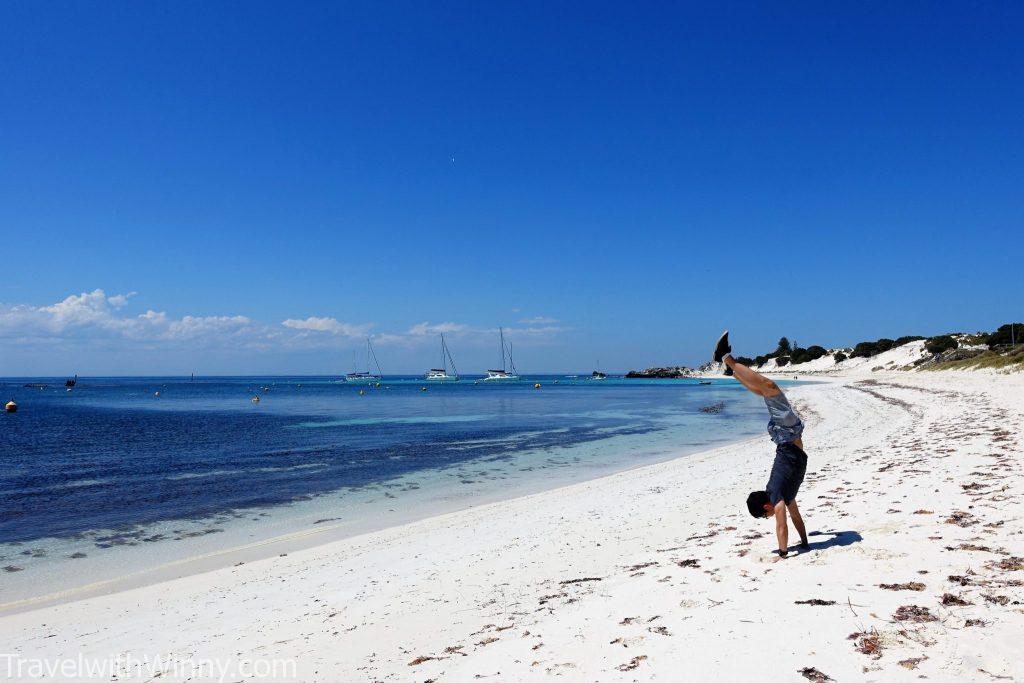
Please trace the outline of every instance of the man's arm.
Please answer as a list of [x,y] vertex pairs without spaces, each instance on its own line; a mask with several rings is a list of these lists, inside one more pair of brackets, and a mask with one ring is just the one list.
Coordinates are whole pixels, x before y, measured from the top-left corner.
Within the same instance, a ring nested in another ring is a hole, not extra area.
[[780,501],[775,506],[776,530],[780,557],[785,557],[788,552],[788,529],[786,505],[784,501]]
[[787,506],[792,521],[800,537],[802,545],[807,546],[808,544],[808,539],[803,521],[795,500]]

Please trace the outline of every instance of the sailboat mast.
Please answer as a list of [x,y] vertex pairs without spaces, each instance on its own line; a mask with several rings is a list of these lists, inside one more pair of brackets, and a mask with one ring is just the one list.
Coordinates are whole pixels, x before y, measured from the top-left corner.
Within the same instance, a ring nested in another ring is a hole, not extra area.
[[458,372],[451,354],[446,344],[443,334],[441,334],[442,348],[442,365],[447,375],[447,369],[450,364],[454,377],[458,379]]
[[502,371],[506,373],[506,352],[504,339],[503,332],[503,328],[499,326],[500,340],[501,345],[502,367]]
[[369,337],[368,336],[367,341],[368,348],[373,360],[374,364],[376,368],[378,377],[383,378],[383,374],[376,356],[371,344]]

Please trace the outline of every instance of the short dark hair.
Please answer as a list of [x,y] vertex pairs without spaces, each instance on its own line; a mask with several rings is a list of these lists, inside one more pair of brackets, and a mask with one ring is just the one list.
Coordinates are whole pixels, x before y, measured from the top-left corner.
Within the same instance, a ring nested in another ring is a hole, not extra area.
[[766,490],[757,491],[751,492],[747,499],[747,507],[751,515],[757,519],[765,516],[764,504],[770,504],[770,498]]

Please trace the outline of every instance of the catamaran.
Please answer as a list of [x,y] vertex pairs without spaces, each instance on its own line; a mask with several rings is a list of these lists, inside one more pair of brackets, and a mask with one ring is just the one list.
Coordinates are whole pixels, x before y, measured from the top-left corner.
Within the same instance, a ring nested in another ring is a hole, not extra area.
[[[441,382],[452,381],[456,382],[459,381],[459,376],[452,357],[449,351],[442,332],[441,336],[442,358],[442,368],[434,368],[429,370],[425,375],[425,379],[429,381],[436,381]],[[452,372],[451,376],[447,373],[449,365],[450,365]]]
[[491,369],[487,370],[487,375],[483,381],[518,381],[519,377],[512,358],[511,347],[510,343],[506,348],[503,332],[503,328],[499,328],[502,360],[502,369]]
[[[365,371],[355,371],[346,375],[345,380],[350,383],[365,384],[380,382],[382,378],[382,373],[378,362],[374,352],[370,338],[368,336],[366,339],[366,367],[369,368]],[[371,361],[377,372],[374,375],[369,369],[371,366]]]

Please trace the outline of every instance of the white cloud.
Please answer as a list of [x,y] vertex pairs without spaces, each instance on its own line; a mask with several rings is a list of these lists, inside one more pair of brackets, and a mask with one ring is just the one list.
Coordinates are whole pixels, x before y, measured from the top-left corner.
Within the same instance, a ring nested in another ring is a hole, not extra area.
[[459,323],[448,322],[433,324],[428,322],[424,322],[413,326],[408,330],[406,334],[412,336],[435,336],[441,333],[451,334],[455,333],[459,333],[467,330],[467,326]]
[[114,316],[113,311],[119,308],[127,298],[123,295],[115,296],[113,303],[100,288],[92,292],[69,296],[53,305],[36,308],[24,306],[16,307],[22,319],[45,327],[55,332],[61,332],[69,328],[88,326],[97,326],[107,329],[116,329],[121,327],[127,322]]
[[[131,292],[129,293],[112,296],[107,298],[107,303],[112,307],[116,309],[121,308],[127,304],[129,298],[135,296],[137,292]],[[96,291],[102,291],[101,289]]]
[[[438,334],[444,333],[464,345],[483,346],[497,343],[499,332],[498,328],[479,328],[455,322],[434,323],[424,322],[413,326],[404,333],[382,333],[373,336],[374,342],[381,345],[403,346],[409,349],[436,342]],[[538,342],[543,343],[570,328],[549,325],[544,326],[504,327],[504,333],[507,339],[514,339],[522,343]]]
[[547,325],[559,322],[557,319],[545,316],[537,316],[519,320],[519,323],[529,325]]
[[479,336],[482,331],[461,323],[449,322],[435,323],[423,322],[412,326],[405,333],[382,333],[374,335],[373,339],[375,343],[382,345],[401,346],[408,348],[412,348],[435,343],[439,334],[443,333],[452,337],[472,341],[474,337]]
[[151,310],[147,310],[146,313],[139,316],[140,319],[159,325],[164,324],[167,320],[167,315],[163,312],[158,312]]
[[331,317],[319,317],[311,316],[305,319],[286,319],[281,323],[284,327],[301,331],[325,333],[338,336],[351,337],[361,337],[367,334],[372,324],[355,325],[339,321]]
[[135,293],[108,296],[101,288],[88,292],[72,295],[52,305],[0,305],[0,338],[34,342],[47,341],[103,339],[147,343],[166,343],[185,342],[212,345],[218,344],[261,348],[272,342],[278,345],[302,347],[313,346],[307,338],[309,330],[324,330],[333,336],[354,337],[364,335],[371,325],[352,325],[329,318],[310,318],[305,321],[287,320],[282,324],[293,331],[288,333],[279,327],[256,321],[242,315],[184,316],[175,319],[164,312],[150,309],[138,315],[131,315],[122,311]]
[[44,306],[18,305],[8,306],[0,305],[0,336],[17,338],[27,336],[38,338],[59,337],[68,335],[105,336],[129,336],[142,324],[152,324],[152,319],[141,320],[120,315],[116,312],[125,305],[130,295],[118,295],[108,298],[103,290],[97,289],[93,291],[69,296],[55,304]]
[[209,316],[203,317],[185,316],[179,320],[173,321],[167,327],[167,337],[175,339],[193,339],[206,336],[223,337],[245,331],[252,321],[244,316]]
[[504,328],[505,338],[523,340],[535,340],[542,341],[553,337],[570,329],[566,327],[548,325],[546,326],[536,327],[532,326],[528,327],[522,327]]
[[[182,316],[174,318],[163,311],[148,309],[138,315],[127,312],[133,293],[108,295],[100,288],[89,292],[71,295],[54,304],[38,306],[24,304],[8,305],[0,304],[0,338],[18,344],[40,344],[64,342],[83,343],[93,341],[109,348],[143,345],[148,348],[177,345],[254,349],[336,349],[370,334],[373,323],[353,324],[330,317],[289,318],[275,324],[255,320],[243,315]],[[397,333],[382,332],[373,335],[374,343],[410,348],[436,343],[438,333],[450,334],[459,344],[481,347],[496,343],[498,332],[497,328],[481,328],[451,321],[435,323],[424,321]],[[568,328],[552,325],[553,320],[545,317],[535,317],[520,322],[526,326],[505,328],[505,336],[520,343],[544,344]]]

